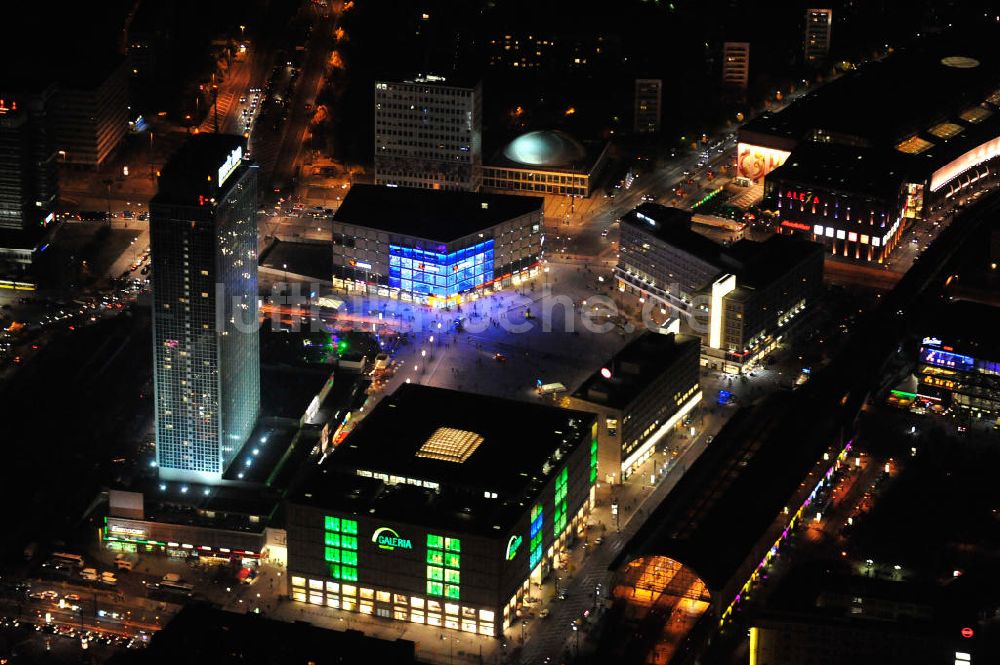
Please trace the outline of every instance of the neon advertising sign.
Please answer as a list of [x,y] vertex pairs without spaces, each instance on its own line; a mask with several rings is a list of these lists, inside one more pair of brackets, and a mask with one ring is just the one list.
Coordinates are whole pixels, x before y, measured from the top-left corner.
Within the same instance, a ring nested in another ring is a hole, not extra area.
[[517,556],[517,552],[523,541],[522,535],[513,535],[508,542],[506,550],[506,560],[511,561]]
[[228,156],[223,164],[218,168],[218,186],[221,187],[228,177],[237,169],[241,162],[242,158],[242,146],[237,146]]
[[372,538],[372,542],[377,544],[379,548],[391,551],[397,549],[404,549],[411,550],[413,549],[411,540],[400,537],[399,534],[392,529],[387,527],[380,527],[374,532]]
[[809,203],[811,201],[812,204],[819,204],[820,200],[819,197],[807,192],[796,192],[789,190],[786,193],[786,197],[796,201]]
[[811,226],[802,223],[785,220],[781,222],[781,226],[782,226],[796,230],[810,232],[813,230]]

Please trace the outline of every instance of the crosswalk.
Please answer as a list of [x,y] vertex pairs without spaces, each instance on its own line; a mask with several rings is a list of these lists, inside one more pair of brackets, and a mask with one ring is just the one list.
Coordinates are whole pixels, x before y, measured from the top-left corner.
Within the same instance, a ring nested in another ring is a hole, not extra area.
[[[219,94],[217,102],[217,111],[219,120],[220,130],[224,132],[227,122],[228,114],[236,98],[236,92],[228,90]],[[214,132],[215,128],[215,110],[210,108],[209,112],[198,128],[200,132]]]

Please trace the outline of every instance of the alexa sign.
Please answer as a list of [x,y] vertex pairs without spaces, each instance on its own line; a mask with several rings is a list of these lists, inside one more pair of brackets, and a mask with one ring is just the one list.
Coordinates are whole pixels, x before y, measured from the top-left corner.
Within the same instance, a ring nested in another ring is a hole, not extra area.
[[224,163],[218,169],[218,184],[220,188],[227,178],[237,169],[241,162],[242,158],[242,146],[237,146],[229,155]]
[[374,532],[372,538],[372,542],[377,544],[380,549],[392,550],[399,549],[404,549],[413,550],[411,540],[399,537],[399,534],[392,529],[387,527],[380,527]]

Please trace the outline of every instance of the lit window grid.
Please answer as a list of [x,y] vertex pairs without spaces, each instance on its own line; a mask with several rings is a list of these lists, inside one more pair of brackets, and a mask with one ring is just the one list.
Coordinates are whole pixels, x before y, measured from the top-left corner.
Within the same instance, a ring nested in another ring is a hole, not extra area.
[[568,474],[568,470],[563,468],[556,480],[554,503],[553,532],[555,538],[558,538],[566,526],[566,501]]
[[495,610],[470,607],[423,598],[419,596],[407,596],[387,591],[330,581],[307,579],[303,575],[290,574],[292,591],[291,596],[294,601],[354,612],[374,613],[374,602],[386,604],[392,597],[392,616],[394,620],[452,628],[487,636],[494,636],[496,614]]
[[442,596],[453,599],[460,599],[460,587],[461,543],[460,539],[445,537],[434,534],[427,534],[427,582],[426,586],[427,594],[433,596]]
[[[252,431],[259,412],[259,354],[257,334],[245,334],[235,325],[237,316],[244,321],[257,320],[257,293],[256,168],[250,168],[225,194],[214,209],[162,205],[151,211],[151,244],[153,248],[154,374],[156,418],[157,460],[159,468],[220,473],[228,467]],[[217,284],[225,297],[217,303]]]
[[410,292],[443,297],[447,297],[471,290],[494,279],[494,242],[492,238],[471,247],[455,251],[447,254],[389,244],[389,286]]
[[594,484],[596,481],[598,473],[598,444],[597,439],[593,439],[591,443],[590,452],[590,471],[589,480],[590,484]]
[[358,530],[357,521],[331,516],[324,516],[324,559],[329,566],[330,578],[346,581],[357,581],[357,557],[358,543],[357,534]]
[[530,547],[529,568],[533,570],[542,558],[542,529],[544,518],[544,512],[541,504],[533,506],[531,514],[532,518],[530,530]]

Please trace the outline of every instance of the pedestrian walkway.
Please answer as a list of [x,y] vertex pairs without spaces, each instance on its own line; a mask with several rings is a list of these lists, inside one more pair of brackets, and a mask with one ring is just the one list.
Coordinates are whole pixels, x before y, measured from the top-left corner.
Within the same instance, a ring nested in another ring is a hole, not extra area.
[[[525,631],[526,639],[518,662],[527,663],[542,662],[546,656],[556,661],[568,648],[573,654],[578,648],[586,648],[586,630],[590,620],[598,618],[610,592],[613,573],[607,568],[629,539],[633,537],[648,516],[667,495],[706,448],[708,435],[704,431],[692,440],[675,461],[668,462],[657,455],[646,461],[629,480],[614,489],[619,507],[618,532],[610,526],[616,523],[610,507],[611,490],[605,484],[599,494],[599,504],[590,515],[590,524],[605,525],[605,529],[596,528],[598,533],[607,533],[601,545],[594,545],[589,533],[583,551],[579,567],[566,586],[567,600],[553,603],[548,618],[531,620]],[[590,615],[575,632],[571,626],[589,609]],[[652,473],[661,477],[655,488],[646,483]],[[518,636],[521,629],[514,627],[508,630],[511,641]],[[654,473],[659,460],[667,470],[661,474]]]

